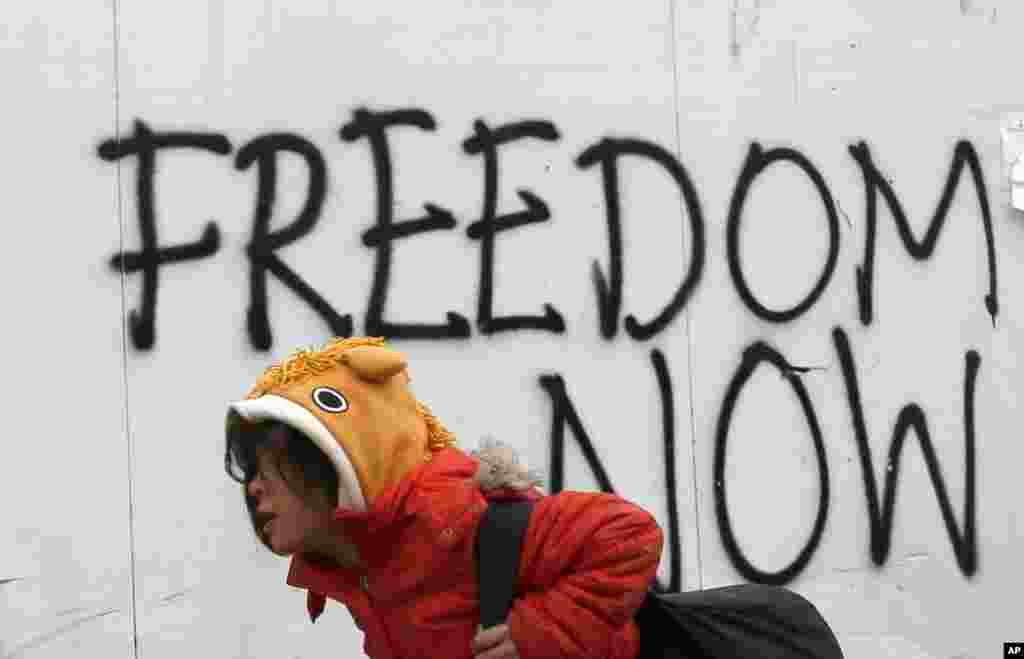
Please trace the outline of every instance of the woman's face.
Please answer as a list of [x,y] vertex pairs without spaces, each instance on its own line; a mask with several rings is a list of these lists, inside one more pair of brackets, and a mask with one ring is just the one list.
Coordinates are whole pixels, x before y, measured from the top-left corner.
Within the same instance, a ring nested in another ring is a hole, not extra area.
[[[280,556],[319,551],[328,535],[333,512],[325,497],[317,492],[311,492],[312,504],[306,502],[290,489],[277,465],[277,458],[280,449],[264,448],[257,453],[257,473],[247,487],[247,491],[254,499],[258,532],[271,547],[274,553]],[[282,459],[280,468],[288,471],[289,482],[296,488],[301,482],[297,470]]]

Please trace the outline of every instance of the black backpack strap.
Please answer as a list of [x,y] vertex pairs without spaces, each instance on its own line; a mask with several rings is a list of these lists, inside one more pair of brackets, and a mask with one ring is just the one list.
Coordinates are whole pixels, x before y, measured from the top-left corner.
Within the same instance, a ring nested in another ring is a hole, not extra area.
[[522,546],[531,511],[534,505],[534,501],[514,501],[510,502],[490,502],[483,516],[476,540],[480,612],[480,625],[485,629],[504,623],[511,608],[512,601],[517,592],[517,582]]

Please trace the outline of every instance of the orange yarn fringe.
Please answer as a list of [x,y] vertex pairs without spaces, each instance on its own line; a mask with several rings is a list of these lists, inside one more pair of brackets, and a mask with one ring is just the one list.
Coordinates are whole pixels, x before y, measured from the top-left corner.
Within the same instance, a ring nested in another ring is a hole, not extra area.
[[424,460],[428,462],[432,459],[433,454],[443,449],[455,446],[456,442],[455,436],[432,414],[424,404],[417,402],[417,407],[427,426],[428,436],[428,452]]
[[384,339],[379,337],[358,337],[354,338],[332,340],[323,349],[315,350],[298,349],[294,355],[282,364],[271,366],[258,381],[247,397],[251,399],[261,396],[274,388],[296,383],[331,370],[340,364],[340,355],[350,349],[362,346],[384,347]]

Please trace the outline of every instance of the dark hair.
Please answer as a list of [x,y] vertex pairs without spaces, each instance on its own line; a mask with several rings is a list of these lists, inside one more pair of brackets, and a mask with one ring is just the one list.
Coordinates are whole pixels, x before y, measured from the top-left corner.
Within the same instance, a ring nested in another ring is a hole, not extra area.
[[[304,500],[309,502],[311,493],[321,492],[333,508],[337,506],[339,481],[336,470],[321,450],[301,432],[284,423],[273,421],[254,423],[244,421],[238,413],[232,410],[228,414],[224,460],[225,471],[229,477],[244,486],[243,493],[251,524],[256,536],[265,547],[272,549],[262,532],[255,510],[257,502],[248,492],[248,486],[256,475],[258,450],[262,448],[272,448],[277,469],[289,490]],[[300,479],[293,488],[290,478],[296,473]],[[290,465],[292,469],[282,469],[282,465]]]

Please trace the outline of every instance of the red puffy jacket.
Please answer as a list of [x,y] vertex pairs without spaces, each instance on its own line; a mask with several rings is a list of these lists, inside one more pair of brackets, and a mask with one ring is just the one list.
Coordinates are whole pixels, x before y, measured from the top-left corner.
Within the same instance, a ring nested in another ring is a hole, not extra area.
[[524,542],[518,582],[524,594],[515,600],[507,623],[521,659],[635,659],[639,650],[638,630],[632,619],[654,579],[663,546],[663,534],[651,514],[617,496],[604,493],[567,491],[543,497],[534,489],[481,491],[477,476],[479,461],[456,448],[447,448],[406,476],[400,483],[372,500],[366,514],[340,510],[335,514],[368,566],[364,575],[342,568],[321,566],[298,555],[293,557],[287,584],[308,590],[308,609],[314,622],[323,610],[326,597],[343,603],[364,633],[364,652],[373,659],[472,659],[471,641],[478,632],[478,587],[476,574],[475,539],[488,499],[536,499]]

